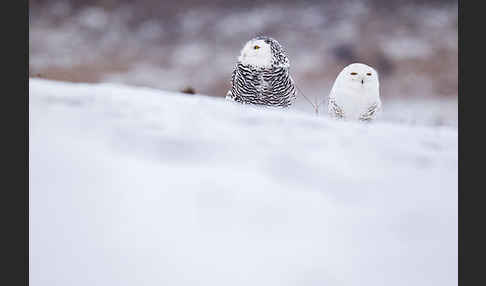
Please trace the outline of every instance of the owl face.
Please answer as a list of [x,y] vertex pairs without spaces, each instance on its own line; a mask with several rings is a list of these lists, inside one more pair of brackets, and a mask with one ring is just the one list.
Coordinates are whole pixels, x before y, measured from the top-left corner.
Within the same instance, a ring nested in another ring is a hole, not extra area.
[[259,68],[282,67],[289,67],[289,62],[286,53],[280,44],[275,40],[269,37],[263,36],[259,36],[247,42],[241,51],[238,61],[245,65],[250,65]]
[[354,63],[345,67],[338,76],[338,80],[339,80],[341,84],[345,84],[348,86],[359,88],[378,88],[379,84],[378,77],[378,73],[371,67],[365,64],[359,63]]
[[272,63],[272,54],[271,47],[269,43],[262,39],[252,39],[246,43],[241,52],[240,56],[238,60],[243,64],[261,68],[267,68],[271,67]]

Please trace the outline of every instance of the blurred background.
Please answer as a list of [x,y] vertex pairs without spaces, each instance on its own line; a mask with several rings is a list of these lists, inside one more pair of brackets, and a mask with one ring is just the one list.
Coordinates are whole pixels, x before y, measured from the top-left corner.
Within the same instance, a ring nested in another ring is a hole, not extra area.
[[[379,73],[385,118],[413,122],[419,118],[433,124],[457,124],[458,70],[458,2],[451,0],[435,0],[303,1],[224,0],[208,1],[187,0],[171,1],[147,0],[132,1],[124,0],[30,0],[29,4],[30,16],[29,45],[29,73],[31,77],[77,82],[110,82],[149,87],[173,91],[183,91],[223,97],[230,86],[231,73],[243,44],[260,32],[276,39],[285,47],[289,55],[292,76],[306,96],[320,101],[326,98],[337,75],[342,68],[353,62],[363,62],[376,68]],[[312,107],[299,96],[295,108],[312,113]],[[326,107],[320,107],[325,113]]]

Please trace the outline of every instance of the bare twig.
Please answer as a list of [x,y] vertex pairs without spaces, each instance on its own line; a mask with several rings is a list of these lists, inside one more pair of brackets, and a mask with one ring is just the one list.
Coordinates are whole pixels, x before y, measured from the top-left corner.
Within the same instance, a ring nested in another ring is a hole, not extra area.
[[316,105],[317,107],[318,109],[320,105],[326,101],[326,98],[324,98],[320,103]]
[[313,103],[309,98],[305,96],[303,92],[301,90],[295,82],[295,87],[296,85],[297,89],[302,96],[313,106],[314,110],[315,111],[317,116],[318,116],[318,106]]

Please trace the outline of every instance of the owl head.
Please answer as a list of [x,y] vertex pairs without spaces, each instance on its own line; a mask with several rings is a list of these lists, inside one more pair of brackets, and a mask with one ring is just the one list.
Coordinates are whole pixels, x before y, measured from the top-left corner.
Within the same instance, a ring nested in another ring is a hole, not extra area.
[[357,88],[372,88],[374,89],[379,87],[378,74],[376,70],[369,66],[365,64],[359,63],[354,63],[347,66],[341,71],[336,80],[336,82],[341,86],[345,86]]
[[258,68],[285,67],[289,67],[289,61],[286,52],[283,48],[275,39],[261,35],[248,41],[244,46],[238,59],[239,62],[245,65],[249,65]]

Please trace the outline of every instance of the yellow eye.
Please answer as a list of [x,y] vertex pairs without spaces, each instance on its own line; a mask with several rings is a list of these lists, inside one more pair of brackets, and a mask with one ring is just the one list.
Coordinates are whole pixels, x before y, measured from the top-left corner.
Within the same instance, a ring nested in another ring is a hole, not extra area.
[[256,50],[260,48],[258,45],[255,45],[254,48]]
[[357,75],[357,73],[356,72],[352,72],[349,74],[353,75]]
[[371,76],[372,74],[371,73],[367,73],[367,76]]

